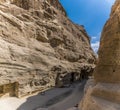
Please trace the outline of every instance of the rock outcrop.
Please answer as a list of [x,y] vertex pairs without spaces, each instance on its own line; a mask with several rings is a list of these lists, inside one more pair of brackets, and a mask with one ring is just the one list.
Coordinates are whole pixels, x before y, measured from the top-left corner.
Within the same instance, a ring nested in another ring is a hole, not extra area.
[[67,15],[64,9],[61,5],[58,0],[0,0],[0,86],[0,94],[8,93],[13,94],[13,91],[15,92],[14,94],[19,94],[16,96],[23,96],[36,91],[41,91],[45,90],[54,86],[61,86],[71,81],[78,80],[82,77],[86,76],[92,72],[94,67],[95,60],[95,56],[90,46],[90,39],[87,34],[83,27],[75,24],[70,21],[67,17]]
[[120,0],[116,0],[115,4],[112,8],[112,11],[109,19],[106,23],[103,29],[102,35],[100,43],[99,56],[99,60],[96,68],[94,74],[94,79],[91,80],[92,83],[87,86],[87,88],[85,91],[86,94],[85,95],[83,100],[81,104],[81,109],[79,110],[120,110]]

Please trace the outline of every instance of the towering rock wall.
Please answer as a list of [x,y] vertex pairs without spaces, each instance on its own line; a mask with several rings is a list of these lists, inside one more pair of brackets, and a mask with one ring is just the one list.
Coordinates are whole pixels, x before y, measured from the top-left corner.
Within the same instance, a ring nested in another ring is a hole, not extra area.
[[112,9],[111,15],[109,19],[104,27],[102,34],[100,46],[99,53],[99,60],[98,65],[95,72],[95,78],[96,82],[102,82],[115,83],[120,82],[120,16],[119,18],[120,14],[119,15],[120,11],[120,1],[118,0],[115,4]]
[[22,96],[35,91],[41,91],[52,87],[56,85],[61,87],[62,85],[70,82],[72,77],[75,80],[79,80],[82,75],[88,75],[94,69],[95,56],[90,46],[90,40],[83,27],[77,25],[73,23],[66,17],[66,13],[63,8],[60,4],[58,0],[4,0],[0,0],[0,86],[0,93],[7,93],[3,89],[5,84],[12,84],[17,83],[17,89],[14,89],[13,85],[6,90],[12,92],[13,89],[19,91],[14,93],[19,95],[17,96]]
[[99,60],[96,68],[94,74],[94,79],[95,80],[91,81],[91,85],[87,84],[88,85],[89,85],[85,91],[86,91],[86,95],[85,95],[82,103],[81,104],[81,110],[120,110],[120,0],[116,0],[115,5],[112,7],[112,11],[109,19],[106,23],[103,29],[102,35],[100,43],[99,56]]

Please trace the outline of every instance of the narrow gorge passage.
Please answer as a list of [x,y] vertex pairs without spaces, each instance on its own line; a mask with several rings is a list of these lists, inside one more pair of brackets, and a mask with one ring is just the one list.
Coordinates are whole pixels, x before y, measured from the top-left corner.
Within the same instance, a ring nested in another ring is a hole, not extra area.
[[[0,110],[35,110],[44,108],[52,110],[54,109],[59,110],[63,110],[68,109],[77,105],[80,101],[83,95],[83,91],[85,82],[84,79],[87,79],[94,69],[96,64],[96,55],[91,47],[90,40],[91,40],[86,30],[83,25],[79,25],[71,21],[68,16],[64,8],[61,4],[59,0],[0,0]],[[78,83],[76,81],[84,81]]]

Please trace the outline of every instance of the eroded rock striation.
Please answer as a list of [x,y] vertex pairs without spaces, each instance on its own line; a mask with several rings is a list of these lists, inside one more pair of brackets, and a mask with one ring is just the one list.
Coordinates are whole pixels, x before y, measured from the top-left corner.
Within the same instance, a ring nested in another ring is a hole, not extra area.
[[0,0],[0,86],[0,94],[9,93],[13,95],[14,94],[18,96],[23,96],[36,91],[41,91],[50,88],[54,86],[61,86],[64,84],[69,83],[72,79],[72,81],[80,79],[80,77],[86,76],[92,72],[94,67],[95,60],[95,56],[90,46],[90,39],[87,34],[83,27],[75,24],[70,21],[67,17],[67,15],[64,9],[61,5],[58,0]]
[[90,82],[92,83],[88,83],[86,86],[85,93],[86,93],[83,100],[81,104],[80,110],[120,110],[120,0],[116,0],[115,4],[112,8],[112,11],[109,19],[106,23],[103,29],[100,46],[99,53],[99,60],[96,68],[94,74],[94,79],[91,79]]

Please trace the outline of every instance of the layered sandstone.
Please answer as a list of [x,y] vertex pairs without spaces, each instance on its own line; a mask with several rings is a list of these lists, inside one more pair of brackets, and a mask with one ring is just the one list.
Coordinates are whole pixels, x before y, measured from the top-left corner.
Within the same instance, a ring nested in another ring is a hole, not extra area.
[[89,85],[85,91],[86,95],[85,95],[82,103],[81,104],[81,110],[120,110],[120,1],[118,0],[116,0],[115,5],[113,6],[111,14],[109,19],[106,23],[103,29],[102,35],[100,43],[99,56],[99,60],[96,68],[94,74],[94,79],[91,80],[92,84]]
[[40,91],[45,90],[54,86],[61,86],[64,84],[68,83],[72,80],[78,80],[82,77],[86,76],[91,73],[94,67],[95,56],[90,46],[90,39],[82,26],[79,26],[73,23],[67,18],[66,13],[61,5],[58,0],[0,0],[0,86],[0,95],[7,93],[14,94],[18,96],[23,96],[36,91]]

